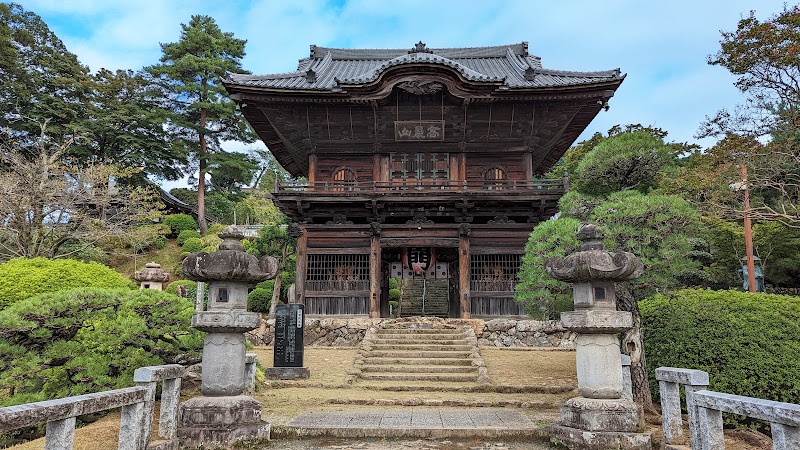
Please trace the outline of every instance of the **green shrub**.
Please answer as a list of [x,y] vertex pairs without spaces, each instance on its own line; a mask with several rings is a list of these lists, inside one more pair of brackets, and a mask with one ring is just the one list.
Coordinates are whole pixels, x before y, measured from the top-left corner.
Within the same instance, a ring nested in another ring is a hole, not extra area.
[[178,290],[181,286],[185,286],[186,290],[186,294],[185,298],[189,299],[190,301],[194,302],[196,298],[197,287],[197,283],[195,281],[182,279],[184,280],[177,280],[172,282],[165,288],[165,292],[178,296],[179,296]]
[[395,278],[390,278],[389,281],[389,288],[392,289],[399,289],[399,279]]
[[[268,313],[270,308],[273,291],[273,287],[268,287],[255,287],[248,295],[248,310],[255,312]],[[273,280],[267,280],[271,282]],[[261,286],[263,283],[259,283]]]
[[132,230],[131,234],[124,246],[131,248],[135,253],[139,253],[154,250],[163,249],[166,245],[167,240],[166,236],[170,233],[170,228],[163,224],[153,224],[140,226]]
[[52,260],[44,258],[35,258],[31,259],[17,258],[0,265],[0,310],[21,300],[40,294],[78,287],[121,288],[134,288],[133,283],[114,270],[101,264],[93,262],[88,263],[69,259]]
[[197,221],[192,216],[185,214],[174,214],[165,216],[162,223],[169,226],[172,232],[172,235],[177,236],[182,230],[195,230],[199,228]]
[[133,371],[138,367],[171,363],[189,363],[197,360],[202,343],[202,333],[189,327],[193,310],[192,302],[164,292],[145,290],[83,288],[45,294],[22,300],[0,312],[0,382],[7,396],[0,398],[1,405],[19,404],[124,387],[133,384]]
[[[658,294],[639,303],[652,392],[659,393],[654,376],[655,369],[662,366],[678,367],[708,371],[710,378],[710,390],[796,404],[800,394],[800,373],[797,369],[800,358],[800,298],[769,294],[754,294],[737,291],[719,291],[689,289],[676,292],[669,296]],[[726,416],[726,422],[743,424],[742,420]]]
[[189,238],[184,241],[181,247],[182,252],[186,253],[190,253],[203,251],[203,244],[201,238]]
[[401,293],[399,289],[394,288],[389,290],[389,300],[392,301],[396,301],[400,299]]
[[200,238],[201,236],[198,230],[183,230],[178,233],[176,241],[179,245],[183,245],[187,239],[192,238]]

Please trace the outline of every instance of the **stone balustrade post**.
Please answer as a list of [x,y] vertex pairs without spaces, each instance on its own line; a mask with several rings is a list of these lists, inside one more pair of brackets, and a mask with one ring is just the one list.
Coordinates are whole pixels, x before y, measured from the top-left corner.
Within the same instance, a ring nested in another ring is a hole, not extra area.
[[144,401],[122,406],[121,410],[120,425],[118,436],[118,450],[144,450],[148,447],[142,444],[142,436],[145,432],[149,432],[149,428],[145,428],[145,406],[148,401]]
[[257,355],[253,353],[246,353],[245,370],[245,392],[250,393],[255,392],[255,379],[256,373]]
[[699,414],[695,399],[695,393],[708,387],[709,381],[708,373],[699,370],[665,367],[656,368],[656,378],[659,383],[662,413],[662,424],[665,436],[666,445],[682,445],[686,444],[683,428],[680,400],[680,385],[684,386],[689,424],[691,445],[696,446],[700,443],[702,436],[698,422]]
[[150,366],[139,368],[134,371],[134,381],[137,385],[147,389],[147,399],[144,406],[143,426],[139,440],[143,449],[149,445],[154,410],[155,396],[157,384],[161,382],[161,402],[158,433],[159,438],[169,440],[177,439],[177,416],[180,392],[181,378],[185,374],[185,369],[182,365],[172,364],[159,366]]
[[73,447],[76,417],[69,417],[64,419],[47,422],[46,426],[45,445],[45,450],[72,450]]
[[621,354],[622,374],[622,399],[633,400],[632,384],[631,373],[631,359],[629,355]]

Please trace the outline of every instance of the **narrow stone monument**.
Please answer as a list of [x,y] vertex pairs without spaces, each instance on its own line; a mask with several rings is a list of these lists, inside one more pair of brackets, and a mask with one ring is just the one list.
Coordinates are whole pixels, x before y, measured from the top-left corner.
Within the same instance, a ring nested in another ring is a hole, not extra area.
[[244,333],[258,327],[261,318],[260,314],[247,311],[248,286],[275,277],[278,271],[278,264],[274,258],[266,256],[258,260],[252,255],[245,253],[240,241],[244,236],[237,228],[228,226],[219,235],[223,240],[216,253],[192,253],[183,261],[182,272],[190,280],[209,283],[208,310],[194,312],[191,326],[206,333],[203,350],[201,396],[190,399],[180,405],[178,436],[183,447],[193,448],[199,446],[228,446],[239,439],[269,438],[271,425],[261,419],[261,404],[253,398],[243,395],[246,385],[246,353]]
[[140,289],[151,289],[160,291],[163,290],[163,284],[169,281],[170,274],[162,269],[160,264],[153,262],[151,262],[146,264],[144,269],[135,272],[133,278],[136,281],[140,282]]
[[276,306],[275,331],[275,337],[273,345],[273,367],[267,369],[267,378],[272,379],[290,380],[299,379],[307,379],[310,375],[309,369],[303,366],[304,336],[304,304],[286,304]]
[[564,258],[549,258],[545,264],[547,273],[556,279],[573,283],[574,311],[561,313],[561,321],[564,328],[577,333],[576,346],[577,373],[580,396],[568,400],[561,408],[560,423],[552,426],[550,430],[552,439],[574,449],[651,449],[650,433],[644,433],[643,411],[635,402],[623,395],[623,373],[619,334],[633,327],[632,313],[616,310],[615,283],[640,276],[643,272],[643,265],[640,259],[628,252],[611,253],[604,250],[602,242],[604,235],[598,226],[582,225],[578,231],[578,240],[582,242],[579,251]]

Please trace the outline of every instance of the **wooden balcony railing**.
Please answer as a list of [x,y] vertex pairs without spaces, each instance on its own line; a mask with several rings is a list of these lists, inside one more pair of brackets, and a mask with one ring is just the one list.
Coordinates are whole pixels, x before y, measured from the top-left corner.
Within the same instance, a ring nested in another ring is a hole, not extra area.
[[554,192],[565,191],[565,184],[563,180],[542,179],[525,181],[517,180],[494,180],[490,181],[478,180],[471,180],[467,181],[457,180],[405,181],[407,182],[388,181],[353,182],[333,181],[326,181],[309,183],[281,184],[276,185],[276,192],[312,192],[348,194],[353,193],[368,193],[415,192],[419,191],[426,192],[444,191],[453,192],[485,193],[494,191],[505,192],[519,192],[523,191]]

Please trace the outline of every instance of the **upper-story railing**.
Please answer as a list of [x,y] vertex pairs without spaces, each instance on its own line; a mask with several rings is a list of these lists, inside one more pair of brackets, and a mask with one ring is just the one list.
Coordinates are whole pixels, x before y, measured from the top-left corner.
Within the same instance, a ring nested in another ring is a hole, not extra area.
[[567,186],[563,180],[541,179],[539,180],[431,180],[407,181],[371,181],[365,182],[323,181],[299,183],[276,184],[275,192],[312,192],[342,194],[361,193],[416,192],[441,191],[474,193],[535,191],[544,192],[566,192]]

